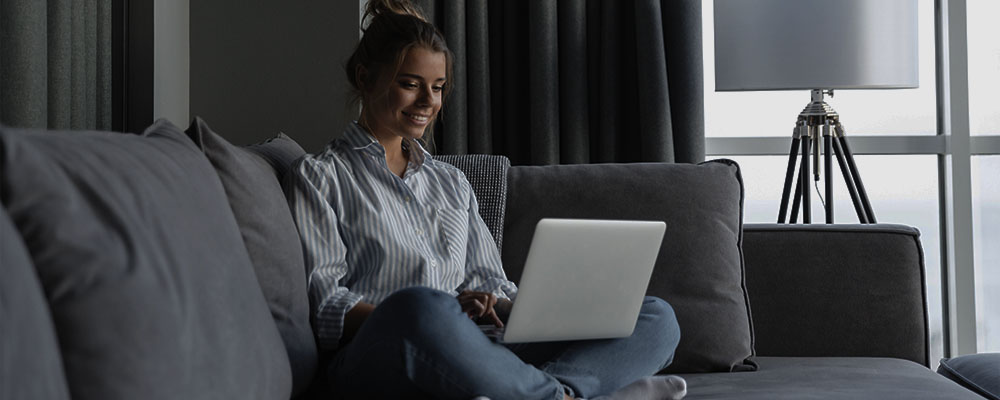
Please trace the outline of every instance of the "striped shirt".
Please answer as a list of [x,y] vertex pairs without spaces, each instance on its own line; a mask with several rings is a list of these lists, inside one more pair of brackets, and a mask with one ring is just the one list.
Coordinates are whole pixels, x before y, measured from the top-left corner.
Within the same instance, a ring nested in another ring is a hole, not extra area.
[[478,212],[478,205],[470,185],[461,171],[447,163],[436,161],[415,141],[404,139],[404,149],[410,149],[410,160],[402,178],[391,172],[386,164],[384,148],[364,129],[352,122],[342,137],[332,142],[320,154],[303,156],[293,167],[286,193],[303,243],[313,321],[321,349],[335,349],[342,335],[346,313],[360,301],[377,304],[394,292],[411,286],[424,286],[457,295],[462,290],[490,292],[502,298],[511,298],[516,292],[516,286],[506,278],[495,243]]

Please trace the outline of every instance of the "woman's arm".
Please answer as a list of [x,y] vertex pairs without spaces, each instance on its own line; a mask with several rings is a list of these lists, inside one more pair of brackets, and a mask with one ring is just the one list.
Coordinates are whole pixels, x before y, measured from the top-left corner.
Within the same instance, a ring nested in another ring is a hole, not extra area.
[[516,295],[517,288],[515,284],[507,279],[501,263],[500,255],[493,237],[478,212],[478,203],[467,181],[462,184],[468,191],[469,200],[468,217],[469,226],[466,247],[466,258],[465,277],[464,282],[456,289],[460,292],[465,290],[492,293],[499,299],[508,299]]
[[363,297],[340,284],[351,270],[346,261],[347,250],[341,238],[336,210],[330,200],[336,196],[335,178],[327,166],[307,156],[294,164],[284,185],[290,208],[302,241],[306,271],[308,271],[308,291],[316,334],[321,348],[332,349],[338,347],[343,336],[349,331],[352,336],[367,313],[361,313],[366,307],[359,308],[359,315],[349,316],[350,311],[354,310]]

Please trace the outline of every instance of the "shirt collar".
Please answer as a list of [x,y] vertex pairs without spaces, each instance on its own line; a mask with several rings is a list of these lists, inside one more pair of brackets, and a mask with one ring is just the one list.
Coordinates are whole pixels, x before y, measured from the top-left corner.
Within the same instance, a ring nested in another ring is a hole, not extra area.
[[[355,150],[375,152],[384,157],[385,154],[384,149],[378,141],[363,127],[356,121],[349,124],[343,136],[343,138],[349,146]],[[403,149],[410,152],[410,159],[409,163],[415,169],[420,169],[423,165],[425,161],[431,158],[430,153],[416,140],[404,138],[402,143]]]

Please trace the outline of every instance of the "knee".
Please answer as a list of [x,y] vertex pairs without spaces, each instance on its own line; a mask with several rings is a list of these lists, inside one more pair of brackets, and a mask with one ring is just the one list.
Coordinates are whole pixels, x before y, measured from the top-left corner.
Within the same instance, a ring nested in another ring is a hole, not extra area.
[[377,308],[382,308],[388,310],[393,310],[395,314],[424,316],[451,309],[458,304],[455,298],[444,292],[426,287],[409,287],[395,292],[389,296],[379,304]]
[[669,349],[671,354],[677,346],[680,340],[681,332],[673,307],[666,301],[657,297],[647,296],[642,305],[640,313],[640,318],[646,321],[650,326],[651,330],[659,340],[657,341]]
[[447,293],[424,287],[412,287],[396,291],[376,307],[376,312],[393,320],[392,324],[403,327],[402,331],[409,335],[425,333],[432,334],[434,330],[443,328],[448,325],[450,321],[462,316],[461,309],[456,299]]

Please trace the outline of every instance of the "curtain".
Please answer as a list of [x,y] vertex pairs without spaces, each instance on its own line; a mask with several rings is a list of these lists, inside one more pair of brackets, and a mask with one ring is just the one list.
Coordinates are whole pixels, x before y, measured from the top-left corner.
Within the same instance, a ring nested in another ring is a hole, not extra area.
[[11,126],[56,129],[111,129],[112,113],[111,0],[1,0],[0,5],[0,123]]
[[704,158],[704,119],[701,20],[701,0],[646,0],[624,1],[588,0],[417,0],[429,19],[441,30],[456,56],[452,78],[453,90],[445,105],[434,135],[435,151],[444,154],[500,154],[509,157],[514,165],[535,165],[614,162],[701,162]]

